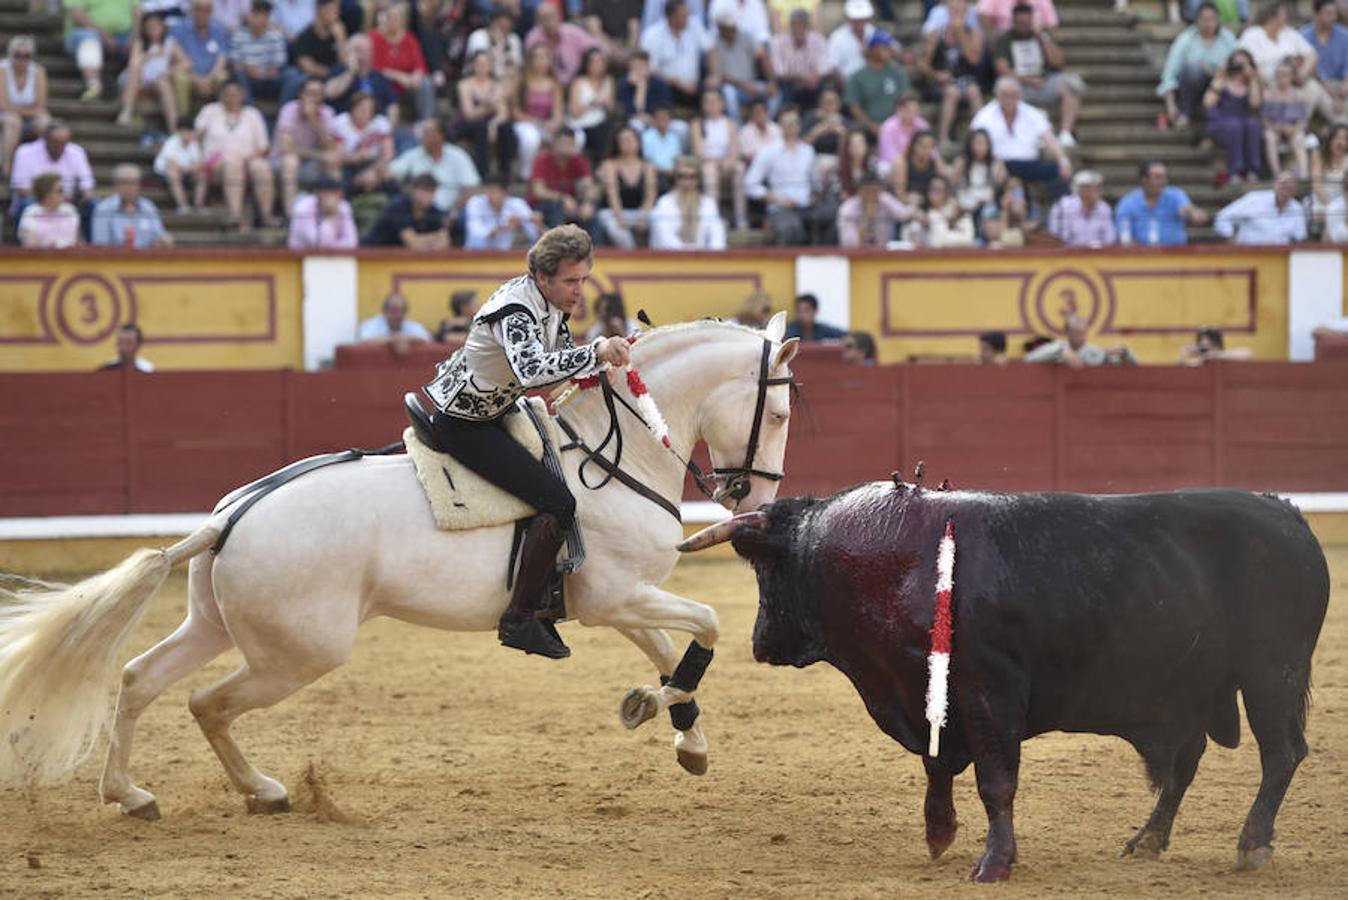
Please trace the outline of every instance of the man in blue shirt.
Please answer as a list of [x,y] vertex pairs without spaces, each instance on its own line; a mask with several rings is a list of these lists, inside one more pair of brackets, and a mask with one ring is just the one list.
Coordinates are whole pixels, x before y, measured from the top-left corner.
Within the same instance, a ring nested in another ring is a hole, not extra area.
[[1315,0],[1313,20],[1299,31],[1317,52],[1317,72],[1323,91],[1316,92],[1317,110],[1327,119],[1337,122],[1348,120],[1345,98],[1348,93],[1348,29],[1338,24],[1339,9],[1336,0]]
[[143,249],[158,246],[171,246],[173,242],[163,225],[154,203],[141,195],[141,175],[137,166],[128,163],[116,166],[113,175],[115,194],[97,202],[92,210],[91,243],[98,246],[110,246]]
[[1115,211],[1116,229],[1120,244],[1169,245],[1185,244],[1188,240],[1186,225],[1204,225],[1211,217],[1204,211],[1193,206],[1187,194],[1181,189],[1168,185],[1168,174],[1163,162],[1148,160],[1139,166],[1140,186],[1120,199]]
[[795,303],[795,319],[787,324],[785,338],[798,338],[803,342],[840,340],[848,334],[844,330],[818,321],[818,300],[814,294],[807,293],[797,296]]
[[192,115],[191,101],[195,98],[204,104],[216,98],[218,87],[227,79],[230,42],[230,36],[224,25],[212,19],[213,0],[192,0],[190,18],[178,23],[171,32],[180,53],[180,60],[185,59],[187,65],[182,68],[175,66],[173,81],[179,111],[186,117]]

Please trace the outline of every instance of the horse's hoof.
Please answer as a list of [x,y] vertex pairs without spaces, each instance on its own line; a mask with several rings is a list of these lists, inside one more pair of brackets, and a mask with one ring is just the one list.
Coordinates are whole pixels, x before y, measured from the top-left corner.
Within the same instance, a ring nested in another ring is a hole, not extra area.
[[1273,856],[1273,847],[1265,845],[1251,849],[1238,849],[1236,867],[1237,871],[1255,871],[1270,862]]
[[287,813],[291,811],[291,806],[288,796],[271,799],[264,799],[249,795],[246,799],[247,811],[252,814],[274,814]]
[[620,720],[625,728],[631,730],[655,717],[658,712],[658,701],[653,690],[648,687],[630,689],[624,696],[620,703]]
[[709,763],[707,753],[697,753],[682,749],[676,749],[676,755],[679,765],[686,771],[694,775],[704,775],[708,771]]
[[129,817],[140,819],[146,821],[157,821],[161,819],[161,814],[156,800],[152,799],[147,803],[141,805],[134,808],[122,808],[123,814]]
[[1147,860],[1158,860],[1167,846],[1168,842],[1159,832],[1149,830],[1145,828],[1126,843],[1124,849],[1119,853],[1120,858],[1129,858]]

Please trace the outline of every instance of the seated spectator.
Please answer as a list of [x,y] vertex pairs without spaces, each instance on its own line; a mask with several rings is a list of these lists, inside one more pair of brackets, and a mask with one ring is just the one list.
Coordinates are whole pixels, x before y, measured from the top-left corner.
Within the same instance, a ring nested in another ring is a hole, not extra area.
[[830,63],[838,78],[844,82],[866,65],[866,45],[876,29],[871,21],[874,16],[874,8],[869,0],[847,0],[843,7],[844,21],[829,36],[827,45]]
[[648,54],[643,50],[638,50],[630,58],[626,75],[618,82],[617,89],[618,106],[627,123],[640,132],[649,127],[655,107],[668,104],[672,103],[672,93],[664,83],[652,78]]
[[142,249],[159,246],[173,246],[172,237],[165,229],[155,204],[141,194],[141,172],[135,164],[126,163],[116,166],[113,173],[115,194],[97,202],[93,207],[90,243],[94,245]]
[[65,51],[74,58],[84,80],[85,87],[79,99],[82,103],[97,99],[101,96],[102,71],[106,54],[119,58],[125,55],[135,25],[137,0],[63,0],[62,5],[66,13]]
[[10,178],[10,188],[20,203],[29,196],[35,176],[54,171],[60,175],[63,190],[67,199],[81,206],[90,200],[95,186],[94,176],[84,148],[72,141],[70,129],[60,120],[52,119],[48,123],[42,137],[19,146],[15,152]]
[[675,162],[685,151],[683,135],[672,129],[673,111],[669,106],[658,106],[655,111],[651,125],[641,133],[640,142],[642,156],[652,163],[664,187],[672,180],[673,170]]
[[999,331],[987,331],[978,336],[978,363],[984,365],[1006,366],[1009,360],[1006,353],[1007,339],[1005,332]]
[[377,114],[374,97],[358,92],[352,99],[350,111],[339,115],[333,119],[330,130],[336,142],[340,157],[341,181],[349,194],[368,193],[377,190],[391,178],[390,166],[394,156],[393,128],[387,117]]
[[1156,92],[1165,102],[1166,112],[1161,115],[1158,124],[1162,131],[1172,126],[1181,129],[1189,128],[1198,111],[1200,102],[1214,76],[1225,68],[1228,60],[1237,47],[1237,40],[1231,32],[1222,26],[1216,6],[1210,0],[1200,6],[1194,24],[1181,33],[1171,44]]
[[287,43],[280,26],[271,20],[271,0],[252,0],[244,24],[232,33],[229,56],[234,75],[243,85],[248,102],[257,97],[272,99],[279,97],[282,87],[281,77],[287,62]]
[[867,43],[866,64],[848,79],[843,95],[852,119],[868,132],[873,140],[878,138],[881,124],[893,114],[903,93],[909,89],[910,83],[907,71],[896,61],[897,43],[884,31],[876,30]]
[[616,292],[606,292],[599,295],[593,303],[594,323],[585,333],[583,342],[588,343],[607,337],[635,335],[639,331],[637,323],[627,317],[625,302],[621,294]]
[[541,145],[550,142],[563,130],[565,108],[562,85],[554,73],[550,47],[545,44],[537,44],[527,50],[526,67],[517,87],[513,114],[519,164],[524,177],[528,177]]
[[440,187],[434,175],[426,173],[413,176],[407,189],[393,198],[382,211],[361,242],[364,246],[400,246],[417,250],[445,250],[451,245],[444,213],[437,209],[436,200]]
[[638,238],[648,235],[651,224],[651,213],[657,198],[657,175],[655,166],[641,155],[641,140],[634,129],[624,126],[615,134],[612,153],[600,166],[599,179],[601,186],[601,207],[598,212],[598,221],[608,239],[614,246],[624,249],[632,249],[638,245]]
[[[932,5],[928,8],[921,30],[924,36],[945,28],[951,21],[949,4],[945,2],[939,2]],[[965,14],[963,18],[966,28],[983,30],[977,13],[976,2],[967,2]],[[985,34],[985,45],[994,35]]]
[[1302,178],[1307,177],[1309,170],[1306,142],[1306,130],[1310,115],[1305,89],[1295,86],[1293,66],[1285,61],[1276,67],[1274,83],[1264,90],[1260,107],[1266,162],[1270,169],[1280,169],[1280,148],[1285,142],[1290,152],[1296,172]]
[[515,133],[510,121],[510,101],[508,87],[493,77],[491,59],[487,51],[476,51],[469,59],[467,72],[457,83],[459,118],[454,138],[470,141],[473,148],[473,160],[480,174],[491,172],[495,160],[495,169],[508,177],[514,157]]
[[170,31],[176,45],[172,79],[177,108],[184,115],[190,115],[194,102],[205,103],[215,100],[220,86],[229,76],[229,55],[230,37],[224,26],[212,20],[213,0],[191,0],[191,17],[180,22]]
[[[1285,3],[1268,1],[1261,9],[1257,17],[1257,24],[1249,26],[1241,33],[1239,46],[1251,55],[1263,86],[1267,88],[1272,85],[1277,65],[1290,57],[1296,61],[1295,81],[1299,84],[1314,82],[1318,57],[1314,49],[1298,31],[1288,25]],[[1318,95],[1311,100],[1318,101]]]
[[[992,143],[993,157],[1003,163],[1009,173],[1027,182],[1046,182],[1054,198],[1066,193],[1066,181],[1071,177],[1071,165],[1058,141],[1054,138],[1048,118],[1043,112],[1021,100],[1019,82],[1011,76],[998,77],[994,91],[995,98],[976,113],[970,124],[970,130],[986,130]],[[1041,148],[1054,157],[1054,162],[1040,161]]]
[[412,343],[434,340],[432,336],[423,325],[408,317],[409,303],[400,293],[394,292],[387,296],[381,306],[381,314],[360,322],[357,333],[357,340],[362,343],[385,343],[395,357],[407,357]]
[[293,44],[307,27],[311,25],[316,15],[317,0],[273,0],[273,19],[280,28],[288,44]]
[[832,71],[828,53],[827,41],[821,33],[811,27],[811,15],[807,10],[797,7],[790,12],[788,29],[771,40],[769,52],[773,74],[784,101],[804,109],[817,105],[822,82]]
[[1343,124],[1348,118],[1348,29],[1339,24],[1340,10],[1336,0],[1314,0],[1314,20],[1302,27],[1300,33],[1317,55],[1316,73],[1321,90],[1316,93],[1317,109],[1327,120]]
[[491,63],[491,74],[504,85],[518,77],[524,66],[524,56],[521,38],[515,32],[515,15],[508,6],[497,4],[493,8],[486,25],[469,34],[464,53],[469,60],[477,53],[486,53]]
[[773,299],[769,293],[760,289],[752,292],[746,297],[732,321],[750,328],[762,329],[768,324],[774,312],[773,305]]
[[744,184],[745,166],[740,156],[738,130],[735,123],[725,112],[723,95],[714,89],[707,89],[702,94],[702,115],[694,120],[692,130],[692,154],[700,163],[703,188],[715,203],[719,203],[723,185],[729,185],[733,205],[735,228],[741,229],[747,228],[747,197]]
[[924,49],[916,69],[927,80],[927,100],[940,102],[938,134],[941,147],[951,144],[951,132],[956,112],[961,101],[966,102],[970,111],[976,111],[983,106],[983,94],[979,83],[985,50],[984,38],[980,29],[966,25],[967,0],[952,0],[947,5],[951,11],[946,26],[926,33]]
[[975,246],[976,233],[973,217],[962,210],[954,196],[949,179],[942,175],[937,175],[928,182],[921,200],[920,208],[913,216],[914,222],[909,239],[915,244],[932,249]]
[[991,139],[986,131],[971,129],[966,136],[963,154],[955,161],[952,173],[957,199],[963,209],[979,218],[989,205],[995,206],[995,197],[1007,178],[1005,166],[992,156]]
[[1149,159],[1139,166],[1140,186],[1120,199],[1115,209],[1116,231],[1120,244],[1173,245],[1188,243],[1186,224],[1203,225],[1209,221],[1208,214],[1192,205],[1186,192],[1169,184],[1165,163]]
[[[707,5],[705,21],[715,23],[722,19],[733,16],[740,30],[744,32],[758,45],[767,46],[773,34],[768,9],[764,0],[712,0]],[[699,21],[705,20],[699,16]]]
[[74,205],[67,201],[60,173],[49,171],[36,176],[31,183],[33,201],[25,207],[19,219],[17,230],[18,241],[22,247],[40,249],[62,249],[75,246],[80,243],[80,216]]
[[581,22],[593,38],[607,47],[609,54],[619,66],[628,60],[632,51],[639,43],[642,29],[641,22],[643,0],[585,0],[581,5]]
[[[346,57],[347,31],[342,21],[338,0],[317,0],[311,22],[294,39],[292,50],[295,64],[284,71],[280,101],[284,103],[294,99],[305,82],[310,78],[320,78],[326,82],[337,74],[339,65]],[[378,90],[371,85],[361,85],[356,88],[378,95]],[[334,96],[332,85],[328,85],[325,92],[330,96]]]
[[663,82],[672,92],[675,104],[696,107],[702,55],[712,44],[702,25],[703,18],[691,16],[686,0],[666,0],[664,19],[644,29],[641,39],[641,46],[649,55],[653,78]]
[[31,36],[17,35],[9,39],[5,60],[0,60],[0,178],[8,178],[14,154],[26,129],[31,129],[34,134],[42,134],[50,120],[47,110],[47,73],[45,67],[34,59],[35,43]]
[[274,140],[271,149],[271,161],[280,179],[283,209],[289,216],[301,183],[313,183],[320,175],[339,180],[342,174],[343,148],[335,132],[334,124],[336,117],[331,108],[323,103],[323,82],[317,78],[307,81],[298,98],[282,105],[277,117]]
[[1221,23],[1226,27],[1234,29],[1250,19],[1250,0],[1184,0],[1184,8],[1181,16],[1185,22],[1195,22],[1203,2],[1213,2],[1217,8]]
[[983,241],[989,248],[1024,247],[1028,236],[1037,229],[1037,223],[1030,218],[1028,200],[1023,182],[1015,176],[1008,176],[999,189],[992,207],[985,207],[979,218],[976,226]]
[[879,131],[876,154],[882,172],[891,170],[897,163],[901,164],[907,153],[908,147],[914,136],[921,132],[930,133],[930,126],[927,120],[920,115],[920,98],[915,91],[909,90],[902,95],[895,113],[883,122]]
[[535,16],[535,24],[525,37],[524,46],[526,51],[539,44],[550,47],[553,70],[559,81],[566,86],[582,71],[582,59],[586,51],[599,46],[595,38],[582,27],[563,21],[559,7],[549,3],[543,3],[538,6]]
[[837,157],[841,152],[843,142],[853,127],[853,123],[844,115],[841,94],[833,86],[825,86],[820,93],[820,99],[818,108],[806,116],[803,125],[803,139],[812,146],[820,157]]
[[1208,362],[1223,360],[1248,360],[1253,357],[1249,348],[1238,348],[1227,350],[1224,345],[1224,336],[1220,329],[1213,327],[1203,327],[1197,331],[1194,343],[1182,348],[1179,361],[1181,365],[1200,366]]
[[938,151],[934,134],[928,130],[916,134],[908,146],[904,156],[896,159],[890,174],[891,187],[894,195],[912,207],[921,205],[927,194],[927,186],[937,177],[948,178],[948,171]]
[[1023,360],[1027,363],[1047,363],[1063,365],[1076,369],[1091,366],[1098,366],[1106,363],[1106,352],[1101,348],[1087,342],[1087,323],[1081,316],[1073,315],[1068,317],[1065,324],[1066,334],[1065,338],[1054,340],[1037,347],[1026,354]]
[[1218,212],[1213,225],[1218,234],[1237,244],[1283,245],[1307,240],[1307,222],[1304,208],[1296,198],[1297,176],[1289,171],[1280,171],[1277,176],[1272,189],[1250,191]]
[[[166,183],[181,216],[203,205],[207,183],[204,172],[200,141],[189,120],[180,120],[176,131],[165,141],[154,160],[153,169]],[[196,198],[192,204],[188,204],[187,189],[190,185]]]
[[1032,14],[1040,29],[1053,30],[1059,26],[1059,17],[1052,0],[978,0],[976,11],[981,27],[986,34],[993,38],[1014,27],[1015,10],[1019,6],[1029,6]]
[[1348,173],[1348,125],[1334,125],[1329,128],[1312,153],[1310,170],[1312,193],[1310,199],[1314,216],[1323,223],[1328,207],[1343,194],[1345,177]]
[[1064,147],[1075,146],[1074,129],[1086,83],[1078,75],[1062,71],[1063,55],[1049,33],[1036,26],[1033,8],[1023,2],[1015,4],[1011,27],[997,38],[993,48],[994,64],[1000,77],[1014,77],[1020,83],[1023,102],[1042,108],[1060,107],[1060,127],[1057,141]]
[[779,116],[782,140],[766,147],[755,157],[746,175],[746,192],[749,197],[766,202],[767,225],[777,245],[796,245],[810,243],[825,245],[834,243],[837,203],[823,199],[814,150],[800,139],[800,116],[794,108],[786,107]]
[[740,153],[746,164],[751,163],[761,149],[782,140],[781,128],[769,115],[768,104],[762,100],[754,100],[749,107],[749,119],[739,130]]
[[768,101],[771,113],[780,102],[780,96],[770,82],[760,78],[760,71],[771,74],[771,63],[764,43],[740,26],[736,12],[732,9],[722,9],[715,19],[715,31],[706,59],[707,87],[721,90],[729,115],[738,122],[742,110],[755,100]]
[[844,141],[837,169],[839,196],[844,199],[850,198],[856,195],[862,182],[868,178],[878,178],[880,168],[874,150],[871,146],[866,133],[860,129],[853,129]]
[[1049,212],[1047,231],[1068,246],[1085,247],[1109,246],[1115,243],[1116,234],[1112,211],[1108,203],[1103,200],[1103,179],[1099,172],[1083,170],[1076,173],[1072,180],[1073,194],[1059,199]]
[[811,293],[805,293],[798,296],[795,301],[795,317],[786,326],[785,335],[787,339],[798,338],[803,342],[813,342],[839,340],[847,333],[842,329],[817,321],[819,303],[817,297]]
[[231,79],[221,89],[221,99],[204,107],[196,118],[195,129],[201,136],[201,151],[205,161],[205,177],[198,191],[198,206],[205,202],[205,184],[215,183],[221,186],[229,216],[243,231],[251,228],[251,220],[245,217],[243,204],[247,185],[251,183],[255,202],[264,225],[269,227],[275,224],[274,206],[275,190],[272,169],[268,162],[270,146],[265,122],[257,108],[244,106],[244,92],[241,84]]
[[768,8],[769,24],[772,34],[779,34],[789,30],[789,16],[800,8],[809,14],[811,27],[818,27],[818,14],[821,4],[821,0],[766,0],[765,4]]
[[726,246],[726,228],[715,200],[701,190],[699,184],[698,162],[694,157],[684,156],[676,164],[674,189],[662,195],[656,203],[651,215],[651,249],[668,250],[723,250]]
[[126,323],[118,329],[116,337],[116,358],[99,366],[98,371],[123,369],[147,373],[155,371],[155,366],[139,354],[139,350],[144,340],[143,333],[139,326],[133,323]]
[[585,157],[577,152],[575,139],[571,132],[562,129],[550,146],[535,159],[530,179],[530,200],[533,207],[541,212],[546,228],[568,223],[580,225],[597,241],[601,232],[595,219],[596,212],[595,191],[590,166]]
[[415,34],[408,30],[408,4],[402,0],[398,0],[385,8],[379,26],[369,33],[373,67],[392,83],[397,94],[411,96],[417,121],[423,121],[435,117],[435,83],[430,74],[420,45]]
[[340,249],[353,248],[358,245],[358,236],[351,206],[342,195],[342,182],[322,174],[312,182],[311,191],[300,195],[294,202],[290,219],[287,246],[291,249]]
[[478,297],[478,292],[469,288],[453,291],[449,300],[450,315],[440,321],[433,338],[441,344],[452,340],[461,341],[465,338],[471,328],[474,317],[482,304]]
[[1263,101],[1261,84],[1255,72],[1250,54],[1243,50],[1236,50],[1225,68],[1216,73],[1204,94],[1203,105],[1208,111],[1207,136],[1225,152],[1225,169],[1218,171],[1215,181],[1219,188],[1234,179],[1237,183],[1256,180],[1262,167],[1262,122],[1256,114]]
[[483,191],[469,199],[465,207],[465,248],[473,250],[490,249],[507,250],[520,246],[529,246],[539,237],[541,216],[533,211],[524,199],[508,195],[508,180],[502,174],[485,178]]
[[468,154],[461,148],[445,140],[445,129],[434,119],[419,123],[419,144],[397,156],[389,167],[390,174],[397,180],[404,181],[422,174],[430,174],[438,184],[434,203],[438,209],[452,217],[457,216],[466,202],[480,185],[480,176]]
[[602,49],[592,46],[582,57],[581,70],[569,86],[567,127],[583,133],[583,143],[593,167],[602,161],[604,151],[610,144],[610,118],[616,108],[615,82],[608,73],[609,61]]
[[348,112],[352,98],[358,93],[368,95],[374,99],[377,113],[387,118],[395,127],[401,119],[394,86],[384,75],[373,68],[371,41],[366,34],[355,34],[346,43],[342,63],[331,68],[324,84],[324,93],[329,105],[338,113]]
[[846,248],[883,248],[896,239],[898,226],[912,218],[913,211],[885,189],[882,181],[874,175],[867,175],[861,179],[855,195],[841,203],[837,216],[839,246]]
[[141,17],[138,33],[131,42],[128,66],[119,76],[121,88],[121,108],[115,122],[122,127],[131,126],[135,117],[136,105],[142,94],[152,94],[158,98],[162,115],[170,132],[177,128],[179,104],[175,91],[176,73],[169,71],[172,64],[181,63],[176,39],[169,33],[162,17],[156,13]]
[[867,367],[876,366],[876,346],[873,336],[864,331],[851,331],[840,341],[841,357],[843,364]]

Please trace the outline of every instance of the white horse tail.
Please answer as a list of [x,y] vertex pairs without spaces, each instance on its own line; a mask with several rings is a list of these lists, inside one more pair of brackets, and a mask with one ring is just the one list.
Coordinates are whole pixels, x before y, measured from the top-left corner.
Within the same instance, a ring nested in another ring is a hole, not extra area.
[[71,586],[34,582],[16,591],[0,586],[0,783],[21,783],[29,786],[57,781],[69,775],[94,750],[110,718],[112,696],[118,683],[117,664],[121,650],[173,566],[208,549],[220,535],[219,525],[209,522],[166,550],[140,549],[114,568]]

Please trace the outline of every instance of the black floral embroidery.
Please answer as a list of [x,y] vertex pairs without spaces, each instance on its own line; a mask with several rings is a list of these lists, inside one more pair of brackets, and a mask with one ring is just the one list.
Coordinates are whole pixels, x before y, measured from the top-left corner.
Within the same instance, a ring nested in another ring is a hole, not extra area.
[[507,358],[512,369],[525,387],[542,387],[562,381],[594,365],[594,350],[592,346],[575,347],[568,329],[564,327],[558,332],[558,349],[549,352],[546,347],[542,327],[526,313],[518,311],[506,317],[502,323]]

